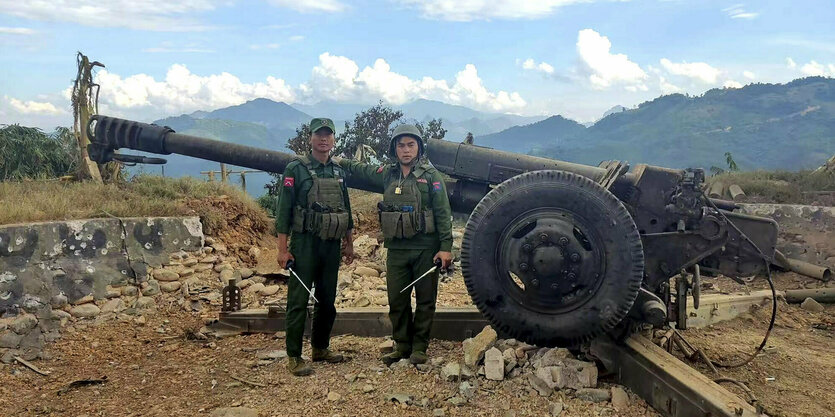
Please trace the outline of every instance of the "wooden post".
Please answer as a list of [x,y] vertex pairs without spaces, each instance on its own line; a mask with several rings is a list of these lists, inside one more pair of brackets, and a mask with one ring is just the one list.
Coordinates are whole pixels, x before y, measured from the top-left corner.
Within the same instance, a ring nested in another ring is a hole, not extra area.
[[228,172],[225,164],[223,163],[220,164],[221,174],[221,182],[223,183],[227,183],[228,179]]
[[97,62],[91,64],[88,58],[79,52],[77,56],[78,62],[78,72],[72,94],[72,102],[75,119],[74,130],[80,152],[79,177],[82,179],[90,179],[101,184],[102,178],[98,165],[90,159],[87,148],[89,141],[87,135],[87,126],[91,115],[90,90],[92,86],[92,69],[93,65],[104,66]]
[[245,177],[246,172],[245,171],[241,171],[240,174],[242,191],[243,190],[245,194],[246,192],[246,175]]

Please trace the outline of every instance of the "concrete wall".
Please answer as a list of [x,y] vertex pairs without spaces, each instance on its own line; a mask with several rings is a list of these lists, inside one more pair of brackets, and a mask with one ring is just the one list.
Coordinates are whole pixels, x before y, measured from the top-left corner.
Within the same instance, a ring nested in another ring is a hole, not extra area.
[[7,313],[15,314],[21,309],[34,314],[55,304],[75,303],[88,296],[98,299],[105,298],[108,286],[120,286],[132,281],[141,282],[147,279],[148,269],[159,267],[168,260],[170,254],[181,250],[192,251],[201,249],[204,239],[201,223],[197,217],[179,218],[112,218],[24,224],[0,226],[0,314]]

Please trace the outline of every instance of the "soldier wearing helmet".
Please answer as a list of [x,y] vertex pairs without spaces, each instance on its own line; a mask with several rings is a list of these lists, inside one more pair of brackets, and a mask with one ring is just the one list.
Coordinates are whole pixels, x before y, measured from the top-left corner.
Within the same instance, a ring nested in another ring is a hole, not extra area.
[[431,268],[439,259],[443,269],[448,268],[452,262],[451,209],[443,178],[440,172],[423,160],[424,146],[421,133],[415,125],[403,124],[395,129],[391,138],[388,154],[397,162],[386,165],[372,165],[345,159],[337,161],[349,175],[376,185],[383,194],[383,201],[378,205],[381,227],[388,253],[386,261],[387,275],[387,289],[395,351],[380,358],[388,365],[407,357],[414,364],[425,363],[428,359],[426,352],[436,304],[438,284],[438,271],[426,276],[413,286],[416,300],[415,312],[411,308],[411,289],[401,293],[404,288]]

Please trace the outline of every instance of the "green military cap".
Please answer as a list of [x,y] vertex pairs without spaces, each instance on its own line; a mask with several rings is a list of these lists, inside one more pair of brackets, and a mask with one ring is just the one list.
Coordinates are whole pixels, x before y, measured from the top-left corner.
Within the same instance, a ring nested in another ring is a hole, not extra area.
[[335,126],[332,120],[328,118],[313,118],[310,123],[310,133],[314,133],[322,128],[328,128],[335,133]]

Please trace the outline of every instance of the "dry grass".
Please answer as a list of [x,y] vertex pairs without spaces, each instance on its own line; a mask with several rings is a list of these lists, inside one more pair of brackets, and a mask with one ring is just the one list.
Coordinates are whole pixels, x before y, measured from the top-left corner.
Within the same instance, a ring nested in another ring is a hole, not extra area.
[[752,171],[750,172],[740,172],[726,173],[708,178],[706,183],[711,184],[716,181],[721,181],[727,187],[732,184],[738,184],[746,194],[746,201],[753,202],[767,202],[791,204],[809,204],[832,205],[834,194],[820,194],[819,192],[830,191],[835,193],[835,177],[829,175],[814,174],[810,171],[791,172],[787,171]]
[[232,186],[216,183],[210,183],[189,177],[176,179],[153,176],[138,176],[125,183],[105,185],[92,183],[69,183],[57,181],[40,181],[0,182],[0,224],[106,217],[110,215],[122,217],[200,215],[186,204],[189,200],[202,199],[213,196],[226,195],[233,199],[241,201],[246,207],[267,216],[252,198]]

